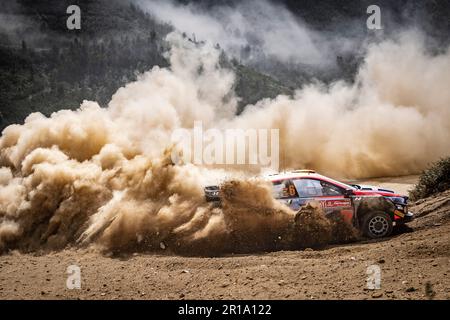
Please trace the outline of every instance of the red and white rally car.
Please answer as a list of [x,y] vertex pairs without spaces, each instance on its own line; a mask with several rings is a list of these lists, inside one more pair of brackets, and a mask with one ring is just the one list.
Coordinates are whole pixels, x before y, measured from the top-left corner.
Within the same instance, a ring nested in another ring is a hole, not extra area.
[[[307,203],[314,202],[320,203],[326,215],[334,213],[340,214],[363,232],[368,238],[379,238],[389,236],[395,226],[401,226],[412,220],[414,215],[408,211],[408,197],[395,193],[390,190],[383,190],[375,187],[370,190],[363,190],[360,186],[346,184],[316,173],[312,170],[296,170],[287,172],[270,175],[263,178],[272,183],[274,197],[294,210],[298,210]],[[216,186],[209,186],[205,188],[206,201],[220,201],[220,188]]]

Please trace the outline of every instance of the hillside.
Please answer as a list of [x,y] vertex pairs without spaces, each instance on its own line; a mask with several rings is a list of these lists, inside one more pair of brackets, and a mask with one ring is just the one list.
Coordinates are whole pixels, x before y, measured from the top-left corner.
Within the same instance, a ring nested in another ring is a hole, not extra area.
[[[57,110],[77,108],[84,99],[97,101],[104,107],[118,88],[135,79],[137,74],[147,71],[156,65],[164,67],[168,65],[163,53],[168,49],[163,39],[174,27],[158,20],[149,13],[143,11],[136,5],[136,1],[98,0],[57,1],[5,0],[0,9],[0,107],[0,130],[13,123],[21,123],[28,114],[38,111],[48,115]],[[292,64],[275,60],[263,54],[261,59],[248,64],[230,57],[225,58],[224,65],[234,70],[237,76],[235,90],[240,99],[238,113],[248,104],[256,102],[262,98],[292,93],[294,89],[316,80],[329,83],[341,78],[351,82],[362,59],[359,51],[328,57],[335,68],[327,69],[314,68],[302,63]],[[303,21],[311,28],[321,33],[325,40],[343,36],[363,45],[365,39],[374,36],[365,29],[366,9],[370,1],[351,2],[345,1],[296,1],[284,0],[276,2],[289,9],[292,14]],[[422,30],[429,35],[430,43],[437,51],[440,43],[449,44],[448,22],[449,2],[440,0],[432,1],[403,0],[394,2],[382,1],[378,3],[383,9],[384,36],[388,35],[403,25],[411,25]],[[73,3],[82,7],[82,29],[69,31],[66,27],[66,8]],[[173,1],[182,5],[193,4],[210,9],[222,5],[234,6],[240,2],[233,0],[213,1],[205,0]],[[255,49],[243,47],[243,51]]]
[[[14,18],[18,23],[12,29],[0,28],[0,102],[0,130],[13,123],[21,123],[29,113],[38,111],[48,115],[60,109],[76,109],[83,100],[95,100],[105,107],[115,91],[127,83],[136,79],[137,74],[150,70],[155,65],[163,67],[169,66],[163,54],[167,49],[167,45],[164,41],[165,36],[173,30],[169,25],[158,22],[135,6],[124,1],[77,1],[82,8],[83,17],[81,30],[67,31],[65,9],[71,1],[39,1],[20,0],[8,2],[0,11],[1,17],[5,23]],[[237,76],[236,91],[241,97],[240,106],[255,102],[264,97],[273,97],[281,93],[291,93],[290,89],[268,76],[235,62],[227,61],[226,65],[236,71]]]

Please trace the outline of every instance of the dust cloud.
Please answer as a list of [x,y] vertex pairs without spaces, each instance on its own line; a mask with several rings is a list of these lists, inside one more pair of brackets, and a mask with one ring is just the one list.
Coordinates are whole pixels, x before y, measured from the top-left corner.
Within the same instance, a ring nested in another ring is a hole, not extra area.
[[[335,176],[356,177],[396,175],[417,173],[429,162],[448,154],[450,149],[450,93],[448,87],[450,72],[450,52],[448,48],[440,54],[431,55],[426,52],[422,38],[416,34],[402,34],[398,39],[374,45],[370,48],[354,84],[339,82],[327,87],[317,84],[298,89],[294,97],[280,96],[272,100],[267,99],[247,108],[241,116],[234,116],[238,99],[233,93],[234,74],[218,65],[220,53],[210,44],[198,45],[185,41],[179,34],[171,33],[167,39],[170,44],[170,69],[155,67],[137,80],[118,90],[107,108],[101,108],[96,102],[85,101],[77,111],[62,110],[46,117],[39,113],[31,114],[22,125],[11,125],[4,130],[0,139],[0,250],[15,248],[23,250],[60,249],[69,246],[96,246],[109,252],[126,252],[138,250],[166,250],[180,254],[218,254],[224,252],[245,252],[299,247],[327,243],[340,236],[345,241],[353,237],[335,222],[325,219],[318,208],[305,215],[298,215],[272,198],[270,186],[262,181],[248,179],[250,174],[244,170],[240,171],[173,163],[170,156],[175,146],[171,141],[171,133],[177,128],[192,128],[194,121],[201,121],[206,128],[280,128],[280,157],[283,168],[312,168]],[[218,208],[204,201],[203,187],[212,181],[222,181],[222,207]],[[321,235],[317,242],[302,231],[311,228]]]
[[396,39],[372,45],[369,50],[354,83],[337,82],[329,86],[311,85],[297,91],[294,98],[280,96],[272,100],[262,100],[254,106],[247,107],[243,114],[235,120],[235,125],[244,128],[249,127],[280,128],[280,159],[284,168],[312,168],[324,173],[338,177],[355,178],[417,174],[431,162],[450,153],[450,92],[448,88],[450,81],[450,47],[437,56],[427,53],[423,43],[424,39],[416,33],[403,33]]

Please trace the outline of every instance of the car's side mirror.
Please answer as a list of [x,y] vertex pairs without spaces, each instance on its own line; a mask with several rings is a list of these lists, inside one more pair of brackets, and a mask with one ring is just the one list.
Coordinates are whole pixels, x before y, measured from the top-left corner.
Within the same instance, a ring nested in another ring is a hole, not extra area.
[[351,189],[346,189],[344,192],[344,196],[347,197],[349,197],[353,195],[353,190]]

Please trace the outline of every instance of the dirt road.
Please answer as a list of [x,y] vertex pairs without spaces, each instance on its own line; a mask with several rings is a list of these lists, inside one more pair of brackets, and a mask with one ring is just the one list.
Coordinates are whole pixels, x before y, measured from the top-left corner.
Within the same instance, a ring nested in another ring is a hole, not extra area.
[[[59,252],[38,254],[26,254],[14,252],[0,257],[0,299],[298,299],[450,299],[450,190],[440,195],[419,203],[411,209],[418,213],[418,218],[411,224],[415,232],[399,234],[381,241],[369,241],[331,247],[320,250],[286,251],[210,258],[186,257],[152,254],[136,254],[121,258],[102,255],[92,250],[67,249]],[[367,290],[367,267],[374,264],[381,268],[381,290]],[[74,264],[81,268],[81,289],[66,289],[67,267]]]

